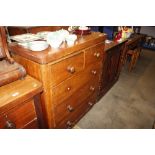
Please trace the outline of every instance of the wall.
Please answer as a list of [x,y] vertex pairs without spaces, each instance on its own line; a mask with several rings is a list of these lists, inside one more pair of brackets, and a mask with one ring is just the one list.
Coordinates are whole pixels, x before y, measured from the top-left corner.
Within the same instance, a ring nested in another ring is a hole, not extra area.
[[140,33],[146,34],[150,36],[155,37],[155,26],[142,26],[141,29]]

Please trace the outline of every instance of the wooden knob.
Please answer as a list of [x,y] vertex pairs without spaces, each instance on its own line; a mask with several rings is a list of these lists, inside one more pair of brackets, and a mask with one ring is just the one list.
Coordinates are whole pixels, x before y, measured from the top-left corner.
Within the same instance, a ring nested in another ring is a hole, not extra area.
[[96,70],[92,70],[91,73],[94,75],[96,75],[97,71]]
[[69,91],[72,89],[69,87],[66,89]]
[[72,106],[68,105],[67,108],[69,112],[75,111],[74,110],[74,108]]
[[94,56],[98,58],[100,57],[100,53],[94,53]]
[[92,86],[90,86],[90,90],[93,91],[96,89]]
[[71,121],[67,121],[66,125],[67,123],[67,128],[71,128],[72,126],[72,122]]
[[72,66],[68,66],[67,69],[68,72],[72,74],[75,72],[75,68]]
[[88,102],[89,107],[90,106],[93,106],[93,103],[92,102]]

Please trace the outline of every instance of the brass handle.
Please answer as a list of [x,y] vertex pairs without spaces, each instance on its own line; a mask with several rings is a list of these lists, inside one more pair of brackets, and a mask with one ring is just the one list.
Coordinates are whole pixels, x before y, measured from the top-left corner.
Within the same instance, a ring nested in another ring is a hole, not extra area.
[[93,103],[92,102],[88,102],[89,107],[90,106],[93,106]]
[[68,66],[67,69],[67,71],[71,73],[72,75],[75,71],[75,68],[72,66]]
[[67,108],[69,112],[75,111],[74,110],[74,108],[72,106],[68,105]]
[[90,86],[90,90],[93,91],[96,89],[92,86]]
[[6,129],[15,129],[16,127],[15,123],[11,122],[11,120],[9,120],[7,115],[4,116],[4,117],[6,121],[5,128]]
[[67,123],[67,128],[71,128],[72,126],[72,122],[71,121],[67,121],[66,125]]
[[96,53],[95,51],[94,56],[98,58],[100,57],[100,53]]
[[91,73],[94,75],[96,75],[97,71],[96,70],[92,70]]

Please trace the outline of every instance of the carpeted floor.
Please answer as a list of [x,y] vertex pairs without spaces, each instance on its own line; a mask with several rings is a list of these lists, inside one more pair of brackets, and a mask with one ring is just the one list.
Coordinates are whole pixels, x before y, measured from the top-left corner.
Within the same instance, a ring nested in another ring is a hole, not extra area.
[[153,123],[155,119],[155,52],[147,50],[142,50],[141,56],[137,63],[136,67],[130,74],[127,70],[127,66],[124,67],[121,73],[119,80],[103,98],[97,103],[94,106],[76,125],[79,128],[86,129],[90,128],[91,129],[97,128],[98,129],[124,129],[128,128],[137,129],[152,128]]

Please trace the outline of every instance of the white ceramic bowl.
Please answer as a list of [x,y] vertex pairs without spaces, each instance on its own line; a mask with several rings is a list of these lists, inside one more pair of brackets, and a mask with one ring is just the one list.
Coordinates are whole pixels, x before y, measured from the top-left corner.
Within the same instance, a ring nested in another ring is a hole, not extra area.
[[70,35],[69,34],[66,38],[67,43],[69,46],[74,45],[74,43],[77,38],[78,37],[74,34]]
[[61,44],[64,38],[58,33],[56,32],[50,32],[47,36],[47,41],[50,45],[50,46],[54,48],[58,48]]
[[28,44],[28,48],[33,51],[41,51],[46,49],[46,47],[47,49],[49,45],[48,44],[46,41],[32,41],[34,42],[29,42]]

